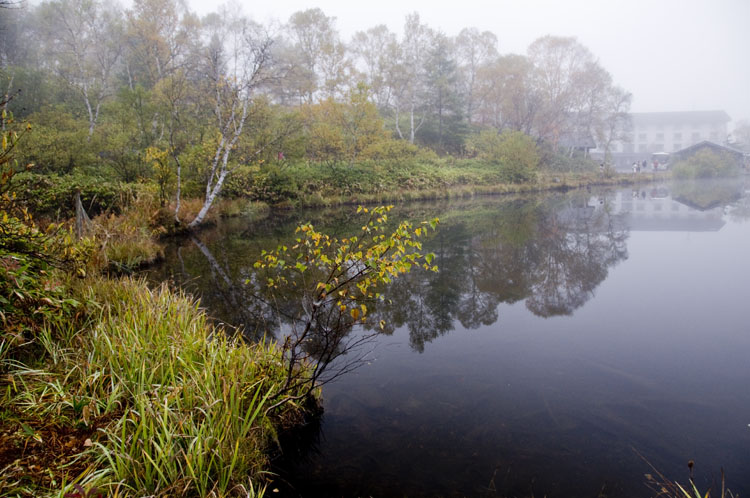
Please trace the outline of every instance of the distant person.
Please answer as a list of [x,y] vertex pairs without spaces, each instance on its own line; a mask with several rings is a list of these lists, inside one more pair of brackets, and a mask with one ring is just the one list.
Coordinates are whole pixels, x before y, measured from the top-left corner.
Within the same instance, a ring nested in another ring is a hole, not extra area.
[[642,162],[642,167],[643,171],[647,171],[647,161],[644,159]]
[[638,169],[639,169],[637,161],[634,161],[632,166],[633,172],[634,174],[638,173]]
[[658,168],[659,164],[658,160],[654,159],[653,164],[653,170],[656,172]]
[[601,162],[599,167],[600,173],[604,173],[605,168],[604,163],[605,162]]

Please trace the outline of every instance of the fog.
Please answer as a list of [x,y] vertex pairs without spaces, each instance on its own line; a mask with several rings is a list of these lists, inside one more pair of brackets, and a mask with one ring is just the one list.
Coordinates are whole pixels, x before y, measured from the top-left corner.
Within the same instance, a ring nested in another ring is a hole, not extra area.
[[[726,110],[735,121],[750,118],[750,66],[747,62],[750,48],[750,2],[746,0],[611,0],[605,1],[561,0],[465,0],[454,5],[428,0],[413,0],[409,2],[389,0],[367,3],[338,0],[286,0],[282,2],[260,2],[243,0],[244,11],[259,22],[284,22],[296,11],[319,6],[327,15],[337,17],[336,26],[345,41],[356,32],[384,23],[393,31],[400,33],[406,15],[417,10],[423,22],[451,36],[468,26],[493,32],[499,39],[501,53],[524,53],[531,41],[548,34],[576,37],[598,57],[601,63],[612,75],[615,83],[633,93],[633,112],[700,110]],[[190,0],[190,8],[204,15],[216,8],[216,4]]]

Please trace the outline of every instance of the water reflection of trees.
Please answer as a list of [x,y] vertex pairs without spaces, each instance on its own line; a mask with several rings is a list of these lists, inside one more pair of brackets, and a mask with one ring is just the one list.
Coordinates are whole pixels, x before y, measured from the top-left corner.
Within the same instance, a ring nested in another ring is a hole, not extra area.
[[[385,300],[368,306],[373,323],[386,322],[384,333],[391,333],[395,328],[408,327],[412,349],[422,351],[427,343],[453,329],[457,320],[466,330],[497,323],[499,304],[524,301],[530,312],[545,317],[570,314],[589,300],[595,289],[606,277],[610,267],[627,257],[626,241],[628,233],[621,216],[610,213],[608,202],[590,202],[587,195],[508,201],[504,204],[449,211],[441,214],[441,228],[425,243],[424,250],[435,254],[440,273],[416,271],[395,280],[384,292]],[[271,227],[270,235],[252,238],[237,232],[205,233],[180,249],[182,264],[171,266],[188,268],[183,275],[174,272],[171,277],[183,282],[201,274],[192,284],[213,315],[230,323],[241,324],[253,338],[265,334],[281,336],[291,325],[292,317],[298,316],[298,301],[293,294],[272,302],[253,266],[260,249],[272,247],[283,241],[279,233],[292,234],[294,223]]]
[[609,268],[627,257],[626,241],[628,233],[621,216],[612,214],[607,203],[589,207],[585,198],[568,198],[565,202],[517,201],[506,206],[498,213],[481,212],[452,223],[444,223],[439,232],[426,248],[435,253],[440,273],[432,275],[414,274],[393,285],[386,293],[392,301],[377,308],[383,319],[394,327],[408,326],[411,345],[415,350],[422,351],[426,343],[454,328],[454,321],[458,320],[464,328],[472,329],[498,321],[498,304],[524,300],[528,309],[536,315],[545,317],[570,314],[590,299],[596,287],[606,278]]

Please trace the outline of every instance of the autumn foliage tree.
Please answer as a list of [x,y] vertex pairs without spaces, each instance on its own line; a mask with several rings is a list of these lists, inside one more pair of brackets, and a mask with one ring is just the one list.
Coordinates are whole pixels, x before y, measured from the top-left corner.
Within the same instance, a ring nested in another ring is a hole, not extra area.
[[364,84],[360,84],[348,94],[348,103],[339,103],[330,98],[308,108],[308,154],[312,159],[332,164],[343,162],[350,164],[359,158],[362,152],[373,144],[386,140],[388,135],[375,106],[368,98],[368,89]]
[[[421,254],[422,246],[421,240],[430,229],[436,230],[438,218],[415,225],[404,220],[392,229],[388,224],[388,213],[394,206],[383,206],[370,209],[359,206],[357,212],[367,216],[358,234],[342,238],[333,237],[318,231],[308,222],[297,227],[295,244],[290,247],[282,245],[271,251],[264,251],[255,267],[266,271],[266,282],[271,294],[294,289],[300,292],[302,312],[295,318],[282,346],[282,352],[286,375],[285,385],[281,387],[277,395],[279,402],[284,402],[288,393],[302,390],[308,394],[319,385],[357,366],[361,357],[356,354],[357,348],[369,339],[369,335],[350,335],[354,325],[365,325],[369,323],[369,306],[381,299],[382,286],[417,267],[430,271],[439,270],[432,264],[434,257],[433,253]],[[333,361],[348,354],[349,358],[336,366],[333,372],[327,371]],[[385,323],[368,324],[383,329]]]

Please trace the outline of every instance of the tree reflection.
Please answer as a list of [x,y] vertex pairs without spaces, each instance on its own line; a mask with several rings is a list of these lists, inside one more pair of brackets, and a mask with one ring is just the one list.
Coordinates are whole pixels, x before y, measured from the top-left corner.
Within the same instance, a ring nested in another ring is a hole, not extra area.
[[622,220],[613,217],[608,204],[592,207],[579,200],[556,212],[546,212],[539,219],[539,236],[535,238],[538,254],[531,265],[532,286],[525,305],[538,316],[569,315],[592,297],[594,289],[607,277],[608,267],[627,257],[626,241],[628,233]]
[[409,329],[411,347],[421,352],[427,343],[453,329],[455,319],[467,330],[497,322],[500,302],[510,304],[524,300],[528,310],[539,316],[568,315],[583,305],[593,296],[595,288],[605,279],[611,266],[627,258],[627,229],[622,215],[614,215],[609,204],[603,200],[589,206],[586,196],[543,201],[521,200],[506,204],[499,212],[481,212],[444,223],[437,235],[424,247],[435,253],[440,272],[436,275],[415,274],[391,286],[386,293],[391,300],[378,308],[379,316],[393,327],[405,326]]
[[[439,273],[414,271],[392,282],[383,292],[384,299],[367,306],[373,323],[384,322],[384,329],[370,330],[390,335],[396,328],[407,327],[411,348],[421,352],[429,342],[455,328],[457,320],[464,329],[474,329],[498,322],[501,303],[511,304],[523,301],[530,312],[543,317],[571,314],[589,300],[612,266],[627,258],[627,230],[623,217],[612,213],[609,203],[603,200],[592,200],[584,193],[574,196],[559,195],[547,198],[517,199],[490,206],[471,206],[441,213],[441,228],[424,243],[424,252],[434,252]],[[192,245],[181,248],[182,262],[192,275],[202,275],[201,280],[195,281],[203,301],[214,315],[225,321],[243,326],[252,337],[275,336],[281,339],[293,325],[293,317],[299,316],[302,299],[291,292],[273,299],[265,291],[262,278],[252,266],[262,248],[286,242],[277,235],[282,232],[292,235],[294,221],[282,226],[274,226],[271,237],[253,237],[224,234],[207,241],[193,239]],[[331,229],[344,233],[351,227],[338,225]],[[184,274],[172,278],[191,278]]]

